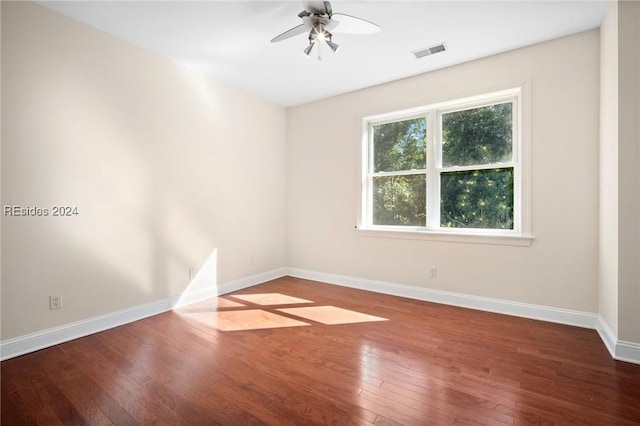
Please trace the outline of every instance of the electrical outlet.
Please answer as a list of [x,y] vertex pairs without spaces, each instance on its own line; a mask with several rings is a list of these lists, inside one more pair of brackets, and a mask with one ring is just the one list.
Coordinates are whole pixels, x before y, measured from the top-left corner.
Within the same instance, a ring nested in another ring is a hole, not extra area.
[[50,296],[50,310],[53,310],[62,308],[62,294],[54,294]]
[[429,272],[430,270],[430,278],[437,278],[437,268],[435,267],[430,267]]

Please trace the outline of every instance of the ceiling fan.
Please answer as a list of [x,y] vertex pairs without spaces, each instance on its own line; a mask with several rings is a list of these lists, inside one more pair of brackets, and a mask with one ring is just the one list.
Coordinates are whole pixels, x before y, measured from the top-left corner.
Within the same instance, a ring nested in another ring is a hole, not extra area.
[[333,13],[331,5],[329,1],[319,1],[303,0],[304,10],[298,14],[303,23],[279,35],[271,40],[272,44],[295,36],[304,33],[308,32],[309,46],[303,50],[308,57],[316,44],[318,48],[318,59],[322,59],[322,45],[323,41],[334,53],[338,50],[339,46],[331,40],[333,35],[330,31],[334,31],[337,33],[370,34],[376,33],[380,31],[380,27],[372,22],[363,19],[348,15],[339,13]]

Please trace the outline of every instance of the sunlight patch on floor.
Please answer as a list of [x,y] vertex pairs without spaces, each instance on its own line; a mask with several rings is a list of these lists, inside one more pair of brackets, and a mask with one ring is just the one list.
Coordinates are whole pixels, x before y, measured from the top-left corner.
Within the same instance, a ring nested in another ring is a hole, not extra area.
[[[223,297],[212,298],[177,309],[176,312],[209,327],[222,331],[234,331],[306,326],[313,325],[304,320],[327,325],[334,325],[384,321],[388,319],[334,306],[309,306],[281,308],[282,305],[311,304],[316,302],[279,293],[261,293],[259,294],[230,294]],[[263,308],[253,308],[249,305],[259,305]],[[236,299],[246,302],[241,303],[231,299]]]
[[217,298],[212,298],[199,302],[180,307],[174,310],[180,313],[203,312],[210,311],[214,311],[221,308],[236,308],[247,307],[244,304],[221,297],[215,297]]
[[240,299],[252,303],[265,306],[274,305],[301,304],[299,303],[314,303],[308,300],[282,294],[278,293],[263,293],[261,294],[244,294],[232,295],[233,298]]
[[388,319],[332,306],[315,306],[313,307],[285,308],[276,310],[285,313],[324,324],[331,325],[357,323],[379,321],[387,321]]
[[310,324],[258,309],[251,309],[249,310],[244,310],[224,311],[208,313],[206,319],[211,325],[219,330],[224,331],[250,330],[302,326],[308,326]]
[[217,297],[217,307],[220,308],[229,308],[242,307],[246,306],[246,305],[230,300],[221,297]]

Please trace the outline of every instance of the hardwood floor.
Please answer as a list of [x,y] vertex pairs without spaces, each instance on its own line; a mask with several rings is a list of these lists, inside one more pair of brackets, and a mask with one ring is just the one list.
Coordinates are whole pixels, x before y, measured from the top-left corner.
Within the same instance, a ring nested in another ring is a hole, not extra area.
[[123,425],[144,424],[193,425],[307,425],[316,424],[353,425],[537,424],[606,425],[640,424],[640,366],[612,360],[595,331],[411,300],[286,277],[271,282],[6,361],[1,364],[2,425],[55,424]]

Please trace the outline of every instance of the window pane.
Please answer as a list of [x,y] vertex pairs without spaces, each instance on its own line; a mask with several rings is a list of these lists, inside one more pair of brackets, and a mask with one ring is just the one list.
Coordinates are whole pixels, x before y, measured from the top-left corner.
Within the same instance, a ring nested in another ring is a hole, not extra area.
[[426,178],[424,174],[417,175],[373,177],[373,225],[381,225],[422,226],[426,226]]
[[426,120],[424,117],[415,119],[402,121],[374,126],[374,172],[410,170],[414,169],[421,170],[426,169]]
[[513,201],[514,197],[513,188],[513,168],[504,168],[500,169],[452,172],[441,173],[441,226],[455,228],[513,229]]
[[442,162],[444,167],[487,164],[511,161],[512,155],[512,103],[506,103],[444,114],[442,116]]

